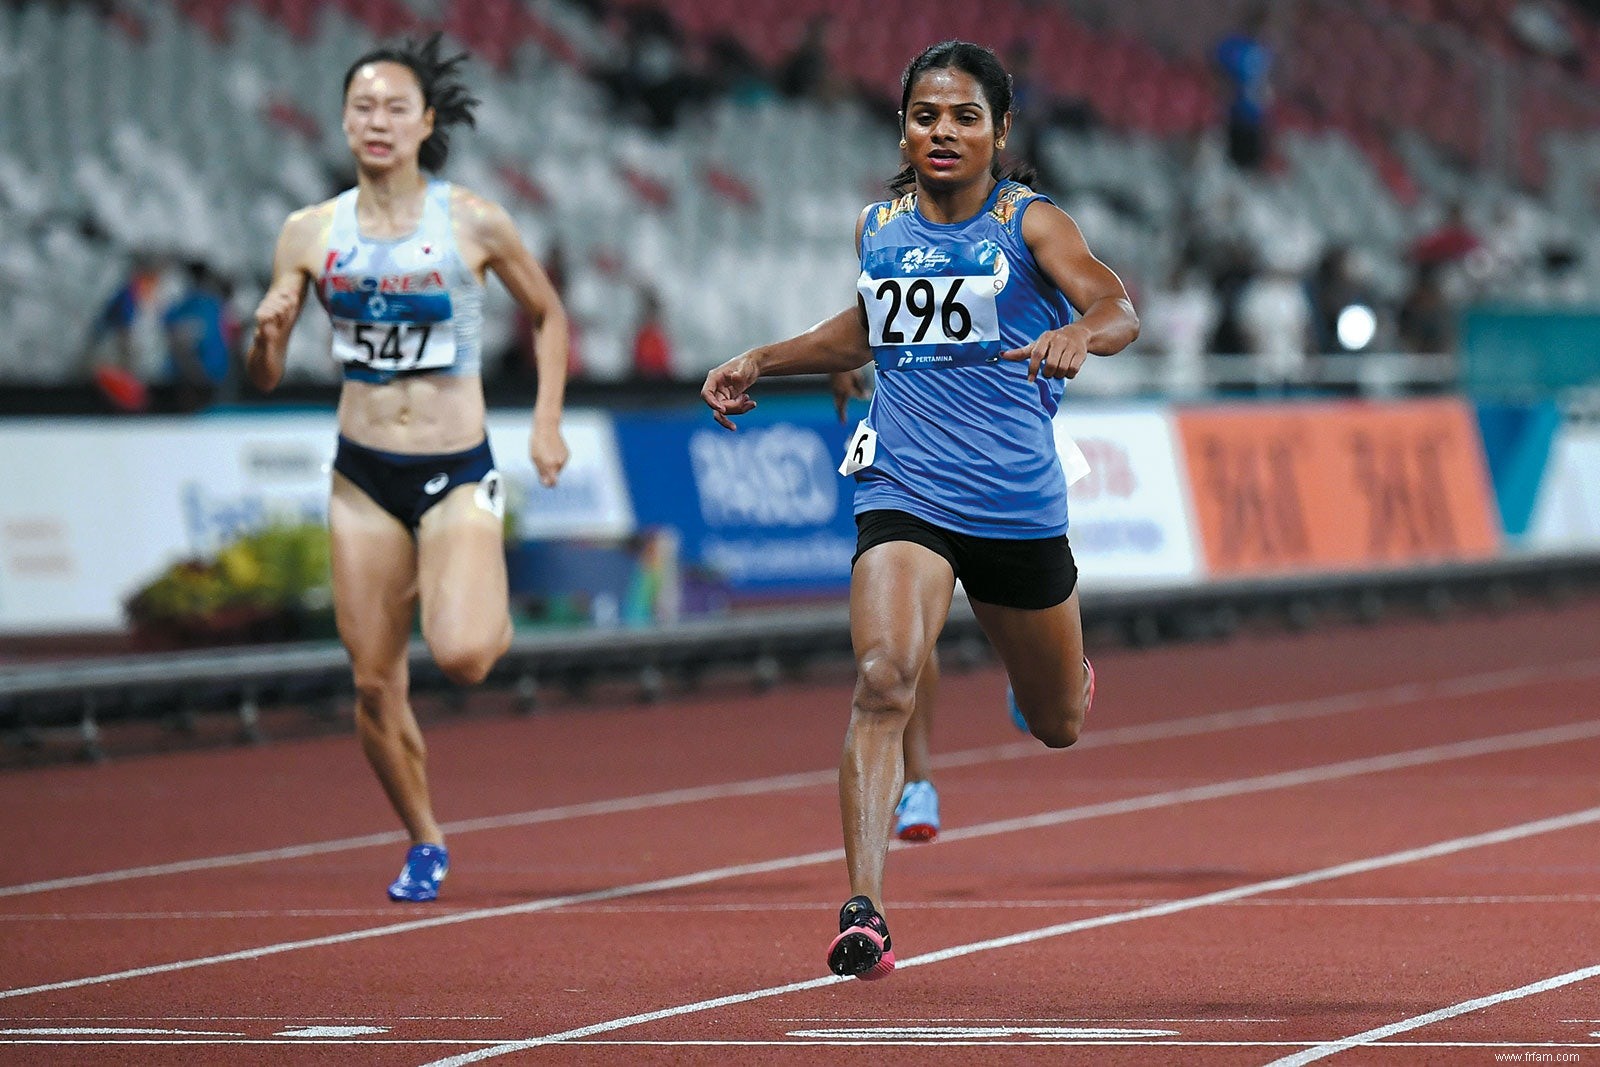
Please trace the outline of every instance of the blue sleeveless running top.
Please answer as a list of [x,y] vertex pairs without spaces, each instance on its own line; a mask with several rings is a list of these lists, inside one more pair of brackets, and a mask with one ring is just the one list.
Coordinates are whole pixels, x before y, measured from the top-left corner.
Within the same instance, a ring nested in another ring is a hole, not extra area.
[[933,223],[918,213],[915,192],[868,208],[861,238],[858,290],[866,311],[878,382],[866,422],[878,434],[873,464],[856,472],[855,512],[886,508],[906,511],[940,527],[975,536],[1018,539],[1056,536],[1067,529],[1067,486],[1056,449],[1052,423],[1063,388],[1061,379],[1027,381],[1027,363],[1002,361],[998,353],[1030,343],[1041,334],[1073,320],[1069,302],[1039,268],[1020,234],[1024,209],[1035,199],[1051,201],[1019,183],[999,182],[977,215],[958,224]]
[[356,210],[358,189],[347,190],[337,198],[317,294],[332,320],[332,356],[343,365],[346,379],[384,384],[399,374],[430,371],[456,375],[480,374],[483,286],[461,260],[450,217],[451,184],[436,180],[428,182],[419,226],[408,236],[390,239],[366,238],[359,233]]

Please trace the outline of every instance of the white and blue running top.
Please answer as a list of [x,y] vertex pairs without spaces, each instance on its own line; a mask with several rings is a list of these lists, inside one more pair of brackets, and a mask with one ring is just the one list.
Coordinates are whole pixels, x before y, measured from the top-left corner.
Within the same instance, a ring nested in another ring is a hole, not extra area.
[[356,213],[357,188],[348,190],[337,197],[317,293],[332,321],[331,355],[344,365],[346,379],[384,383],[403,373],[437,372],[455,375],[480,374],[483,286],[463,262],[455,238],[450,215],[451,184],[435,180],[428,184],[420,223],[410,235],[389,240],[361,236]]
[[[944,529],[979,537],[1025,539],[1058,536],[1067,529],[1067,484],[1057,452],[1052,422],[1064,387],[1060,379],[1027,380],[1028,363],[1001,360],[1000,353],[1030,344],[1042,333],[1073,321],[1072,306],[1038,266],[1021,235],[1021,221],[1029,202],[1045,198],[1017,182],[1002,181],[974,217],[956,224],[936,224],[920,215],[914,193],[869,207],[862,230],[858,292],[865,308],[878,382],[867,419],[852,440],[854,455],[842,470],[856,475],[855,512],[887,508],[908,512]],[[873,438],[868,448],[857,446],[863,431]]]

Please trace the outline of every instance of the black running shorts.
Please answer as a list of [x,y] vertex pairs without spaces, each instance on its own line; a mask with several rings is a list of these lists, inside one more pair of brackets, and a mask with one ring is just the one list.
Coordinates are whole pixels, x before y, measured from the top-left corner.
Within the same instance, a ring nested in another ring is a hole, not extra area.
[[1053,607],[1068,599],[1076,587],[1078,571],[1066,535],[1034,539],[1009,539],[978,537],[943,529],[911,514],[895,510],[872,510],[856,515],[858,538],[853,564],[868,550],[886,542],[905,541],[924,546],[947,560],[971,600],[998,606],[1035,610]]

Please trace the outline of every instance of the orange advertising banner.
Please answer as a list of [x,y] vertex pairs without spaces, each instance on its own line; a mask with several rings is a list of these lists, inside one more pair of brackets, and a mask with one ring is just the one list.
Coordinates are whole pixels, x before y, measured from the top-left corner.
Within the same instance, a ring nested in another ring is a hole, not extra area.
[[1499,550],[1499,530],[1481,442],[1469,406],[1452,398],[1373,404],[1357,402],[1261,405],[1179,411],[1178,422],[1208,572],[1217,577],[1318,570],[1346,570],[1483,558]]

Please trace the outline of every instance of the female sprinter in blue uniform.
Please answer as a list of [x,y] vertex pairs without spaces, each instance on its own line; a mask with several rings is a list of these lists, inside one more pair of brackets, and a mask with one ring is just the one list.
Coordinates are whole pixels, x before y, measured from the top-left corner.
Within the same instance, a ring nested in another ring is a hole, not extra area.
[[918,55],[904,73],[901,118],[906,167],[891,185],[899,198],[867,207],[858,224],[858,305],[791,339],[747,352],[710,371],[701,394],[722,426],[756,406],[748,391],[762,375],[842,371],[875,361],[878,382],[868,417],[851,437],[842,471],[855,474],[858,547],[851,585],[851,628],[858,673],[839,778],[850,892],[827,961],[836,974],[876,980],[892,972],[895,958],[882,909],[883,873],[894,809],[902,787],[901,739],[925,662],[946,619],[956,578],[962,580],[976,617],[999,652],[1032,733],[1051,748],[1074,744],[1093,695],[1093,673],[1084,658],[1074,563],[1067,539],[1067,487],[1050,425],[1066,379],[1075,376],[1089,354],[1112,355],[1138,336],[1138,319],[1119,278],[1090,253],[1076,224],[1050,201],[999,172],[998,157],[1010,128],[1011,81],[992,51],[966,42],[944,42]]
[[419,605],[423,636],[442,672],[462,685],[481,681],[512,640],[502,530],[503,490],[487,443],[479,341],[484,273],[492,269],[536,325],[538,387],[529,452],[542,483],[553,486],[569,455],[560,433],[567,358],[568,324],[557,294],[500,205],[427,175],[445,164],[450,126],[472,120],[473,99],[455,76],[463,56],[443,58],[437,35],[425,43],[374,50],[351,65],[344,83],[343,127],[358,170],[358,186],[331,200],[292,213],[277,240],[271,284],[255,314],[257,329],[246,358],[249,378],[261,390],[272,390],[283,376],[287,340],[311,285],[333,322],[332,354],[344,367],[330,505],[334,600],[337,628],[351,658],[356,694],[356,724],[364,752],[412,840],[402,871],[387,892],[394,901],[433,900],[448,869],[448,853],[429,798],[423,741],[408,699],[408,640]]

